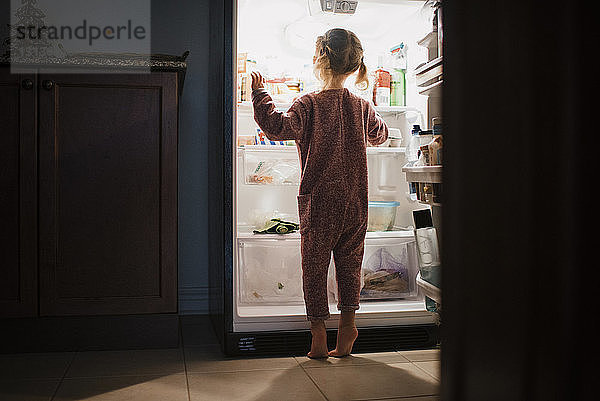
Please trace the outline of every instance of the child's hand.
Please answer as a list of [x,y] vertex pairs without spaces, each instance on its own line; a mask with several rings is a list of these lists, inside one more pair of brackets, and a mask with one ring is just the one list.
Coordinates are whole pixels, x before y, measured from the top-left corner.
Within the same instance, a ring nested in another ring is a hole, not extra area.
[[252,82],[251,86],[252,90],[260,89],[264,88],[264,84],[265,80],[259,72],[252,72],[251,74],[252,80]]

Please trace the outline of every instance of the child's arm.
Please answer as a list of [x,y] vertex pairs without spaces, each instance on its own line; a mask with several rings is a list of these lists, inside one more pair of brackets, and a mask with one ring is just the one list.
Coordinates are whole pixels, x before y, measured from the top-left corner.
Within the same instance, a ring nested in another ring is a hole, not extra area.
[[367,103],[367,130],[366,134],[367,136],[367,140],[371,145],[375,146],[380,144],[384,142],[388,139],[388,128],[386,122],[378,114],[375,110],[370,103]]
[[294,102],[288,111],[284,113],[276,110],[274,103],[272,99],[264,88],[262,83],[265,79],[258,73],[252,73],[252,98],[254,110],[254,118],[257,123],[268,139],[273,141],[292,140],[301,140],[303,135],[305,118],[306,114],[304,105],[299,101]]

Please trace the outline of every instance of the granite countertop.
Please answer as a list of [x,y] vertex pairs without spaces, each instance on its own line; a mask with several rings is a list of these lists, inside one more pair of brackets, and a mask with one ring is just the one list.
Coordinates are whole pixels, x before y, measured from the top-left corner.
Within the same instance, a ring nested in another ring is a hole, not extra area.
[[[25,57],[15,60],[14,65],[31,67],[70,68],[75,67],[98,68],[149,68],[152,70],[179,70],[183,72],[187,69],[186,59],[190,51],[186,51],[183,55],[179,56],[160,54],[142,55],[144,54],[121,54],[99,53],[77,53],[59,57],[51,56],[42,58],[32,57],[31,58]],[[11,58],[5,54],[0,56],[0,64],[11,64]]]

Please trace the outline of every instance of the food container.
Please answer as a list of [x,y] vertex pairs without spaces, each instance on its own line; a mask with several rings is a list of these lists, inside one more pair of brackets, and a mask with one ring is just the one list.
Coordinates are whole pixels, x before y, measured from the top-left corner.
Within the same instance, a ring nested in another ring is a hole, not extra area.
[[241,147],[249,145],[253,145],[255,142],[255,136],[253,135],[238,135],[237,138],[237,147]]
[[389,147],[390,145],[391,139],[389,136],[387,140],[382,143],[376,146],[379,147]]
[[389,134],[388,138],[390,147],[400,147],[402,144],[402,135],[400,129],[394,128],[389,128]]
[[400,204],[398,201],[368,201],[368,224],[367,231],[387,231],[392,230],[395,220],[397,208]]

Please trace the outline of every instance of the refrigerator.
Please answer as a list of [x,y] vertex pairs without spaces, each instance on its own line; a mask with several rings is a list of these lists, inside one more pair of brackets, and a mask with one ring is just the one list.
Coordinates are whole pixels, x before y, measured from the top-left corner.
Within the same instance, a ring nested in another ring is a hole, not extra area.
[[[222,27],[224,52],[222,98],[216,106],[213,118],[222,137],[211,149],[212,164],[218,163],[209,195],[212,234],[210,238],[210,307],[212,322],[227,355],[305,354],[310,346],[310,333],[303,298],[299,231],[283,234],[257,233],[275,218],[298,224],[297,197],[301,175],[298,151],[293,141],[271,142],[254,122],[249,73],[259,71],[267,80],[266,86],[278,110],[285,112],[296,98],[320,88],[311,68],[316,37],[329,29],[339,27],[353,31],[361,39],[370,82],[367,89],[356,89],[351,76],[346,83],[348,90],[370,101],[390,127],[390,137],[382,146],[367,146],[369,193],[369,222],[362,268],[360,309],[355,313],[359,334],[353,351],[381,351],[433,347],[439,342],[439,316],[417,281],[419,270],[412,211],[431,207],[413,194],[403,169],[407,164],[406,152],[413,126],[417,124],[424,130],[431,129],[431,119],[441,113],[439,83],[431,89],[431,77],[424,86],[422,76],[416,76],[441,55],[437,48],[436,17],[435,12],[438,2],[406,0],[367,0],[351,1],[317,0],[238,0],[225,4],[220,11],[225,21]],[[329,345],[334,346],[338,317],[334,258],[329,265],[328,294],[331,317],[326,323]]]

